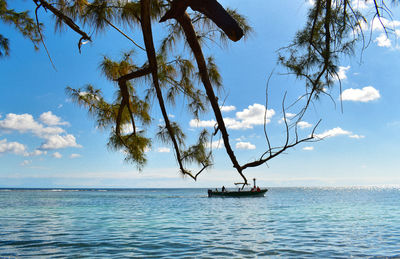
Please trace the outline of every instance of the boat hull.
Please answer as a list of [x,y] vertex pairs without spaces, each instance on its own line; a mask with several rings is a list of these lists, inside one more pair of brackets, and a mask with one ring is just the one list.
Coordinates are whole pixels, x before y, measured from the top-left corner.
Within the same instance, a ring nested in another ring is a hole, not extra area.
[[216,191],[208,190],[208,197],[263,197],[268,190],[269,189],[262,189],[259,191],[228,191],[220,192]]

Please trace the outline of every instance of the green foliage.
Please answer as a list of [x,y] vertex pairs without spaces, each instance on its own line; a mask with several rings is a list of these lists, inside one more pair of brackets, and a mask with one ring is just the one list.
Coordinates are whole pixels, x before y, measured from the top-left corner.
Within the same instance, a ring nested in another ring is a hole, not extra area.
[[0,34],[0,57],[4,56],[8,56],[9,54],[9,41],[8,39],[4,37]]
[[[0,0],[0,21],[7,24],[12,25],[26,38],[28,38],[33,43],[35,50],[38,50],[40,41],[41,41],[40,35],[36,27],[36,23],[29,15],[28,11],[21,12],[17,12],[13,9],[8,9],[7,2],[6,0]],[[0,58],[4,56],[9,56],[9,41],[7,38],[0,34]],[[39,26],[43,26],[40,23]]]
[[[96,120],[97,127],[100,129],[111,130],[108,147],[113,150],[123,150],[126,155],[125,160],[137,164],[138,168],[142,168],[146,161],[145,152],[151,145],[151,139],[144,137],[145,131],[143,130],[135,134],[134,134],[125,128],[129,128],[130,118],[130,112],[125,108],[122,114],[121,123],[123,126],[123,133],[120,135],[117,134],[114,127],[120,107],[120,97],[112,103],[108,103],[102,96],[101,91],[88,84],[84,89],[75,89],[67,87],[66,91],[73,101],[87,109],[90,115],[92,115]],[[149,104],[142,101],[137,98],[133,97],[131,99],[131,111],[145,126],[151,122],[151,118],[149,114]]]
[[187,163],[192,163],[194,162],[201,166],[208,166],[212,165],[212,155],[211,151],[207,148],[207,144],[209,143],[209,134],[207,130],[203,130],[199,135],[197,143],[193,145],[183,152],[183,161]]
[[89,114],[93,116],[96,120],[97,127],[101,129],[106,129],[112,127],[114,124],[116,119],[119,106],[118,104],[111,104],[105,101],[102,95],[101,90],[95,89],[92,85],[88,85],[83,89],[74,89],[70,87],[66,87],[66,92],[74,102],[88,110]]
[[279,55],[279,62],[292,73],[301,79],[305,79],[306,85],[316,97],[327,87],[331,87],[334,78],[337,78],[338,62],[343,55],[348,55],[353,54],[353,50],[356,42],[359,38],[358,35],[362,32],[359,27],[361,22],[366,20],[359,11],[353,10],[349,2],[344,0],[332,2],[329,0],[317,0],[314,6],[310,8],[307,21],[305,27],[297,33],[291,45],[280,50]]
[[145,137],[140,133],[136,134],[132,134],[120,136],[116,135],[113,131],[111,133],[108,144],[107,144],[110,149],[116,151],[123,150],[125,154],[125,162],[131,162],[135,164],[140,171],[147,162],[146,156],[146,152],[151,146],[151,140]]
[[[98,128],[110,131],[108,147],[113,150],[121,150],[126,156],[126,161],[133,162],[141,169],[146,164],[146,151],[152,146],[154,139],[173,146],[182,173],[190,176],[194,179],[206,168],[212,165],[213,158],[209,147],[210,135],[205,129],[200,133],[197,142],[192,145],[187,145],[184,130],[175,122],[171,122],[164,103],[174,106],[179,101],[183,101],[188,112],[196,119],[212,105],[217,124],[214,134],[221,133],[228,154],[234,166],[246,183],[247,181],[241,170],[260,165],[291,147],[313,138],[298,139],[292,144],[287,143],[282,147],[274,148],[270,147],[258,160],[240,166],[229,144],[229,139],[214,90],[222,89],[222,79],[215,61],[213,57],[204,58],[201,48],[207,44],[226,46],[230,35],[232,40],[239,40],[243,32],[246,37],[251,34],[252,30],[244,16],[231,9],[216,8],[230,20],[229,31],[217,21],[209,18],[204,10],[187,8],[190,3],[201,5],[202,1],[168,0],[57,0],[51,1],[33,0],[39,7],[44,6],[54,14],[56,29],[66,28],[71,29],[82,36],[78,44],[79,48],[84,40],[92,40],[76,23],[82,24],[89,32],[105,33],[110,29],[115,30],[134,44],[133,48],[140,48],[139,52],[133,51],[122,54],[122,58],[118,61],[104,55],[100,65],[100,71],[115,89],[114,98],[107,101],[100,90],[88,85],[80,90],[67,87],[66,91],[73,101],[88,110],[89,114],[94,117]],[[305,80],[307,103],[305,111],[311,99],[325,93],[325,89],[332,86],[337,77],[338,63],[342,56],[353,54],[354,46],[362,33],[361,24],[367,20],[361,13],[353,9],[349,0],[315,0],[315,5],[310,8],[305,27],[297,33],[291,45],[279,51],[279,63],[298,78]],[[0,21],[12,25],[25,37],[29,38],[37,49],[41,37],[34,21],[29,15],[28,11],[18,12],[7,8],[7,0],[0,0]],[[153,121],[151,110],[154,98],[158,101],[164,120],[155,136],[149,136],[149,127]],[[159,49],[155,51],[149,21],[158,24],[161,17],[163,32],[158,34]],[[0,34],[0,57],[9,55],[9,40]],[[145,49],[127,35],[136,34],[138,27],[143,34]],[[203,167],[198,174],[193,175],[182,164],[194,164]],[[149,60],[141,64],[135,64],[133,56],[141,53]],[[382,0],[379,6],[375,0],[376,14],[380,18],[380,11],[387,8]],[[207,8],[212,5],[213,1],[208,1]],[[214,22],[225,29],[226,34]]]
[[[177,140],[179,145],[182,146],[186,145],[185,144],[185,139],[186,137],[184,133],[180,127],[176,122],[172,122],[171,125],[171,126],[173,133]],[[158,131],[156,135],[156,137],[164,143],[169,144],[171,143],[171,136],[168,131],[167,127],[164,125],[158,125]]]

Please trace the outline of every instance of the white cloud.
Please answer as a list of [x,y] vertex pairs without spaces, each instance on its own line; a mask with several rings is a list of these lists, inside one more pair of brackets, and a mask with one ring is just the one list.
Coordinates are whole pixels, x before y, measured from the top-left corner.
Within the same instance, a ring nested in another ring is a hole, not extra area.
[[313,127],[311,126],[313,125],[305,121],[301,121],[296,124],[302,129]]
[[5,119],[0,121],[0,130],[6,131],[17,131],[23,133],[31,132],[37,136],[40,137],[51,134],[59,134],[65,132],[62,128],[58,127],[45,127],[39,123],[34,120],[32,115],[28,114],[24,114],[18,115],[19,114],[8,113]]
[[224,122],[225,122],[227,128],[230,129],[236,130],[245,129],[249,129],[253,128],[253,126],[249,124],[244,122],[244,121],[237,120],[233,118],[224,118]]
[[229,106],[220,106],[221,111],[224,112],[228,112],[236,110],[236,107],[231,105]]
[[63,125],[70,125],[68,124],[70,123],[61,121],[61,118],[51,113],[53,112],[49,111],[48,112],[42,113],[39,118],[41,122],[50,126]]
[[170,152],[170,148],[166,147],[159,147],[157,150],[158,153],[169,153]]
[[356,89],[350,88],[343,91],[341,95],[341,99],[344,101],[352,101],[367,102],[375,100],[380,98],[380,94],[378,90],[371,86],[367,86],[361,89]]
[[[125,135],[133,133],[133,128],[132,123],[126,123],[122,125],[121,126],[121,133],[123,134],[127,134]],[[136,127],[136,131],[140,131],[141,129],[138,127]]]
[[385,47],[389,48],[393,46],[392,45],[391,41],[387,36],[385,33],[382,33],[373,41],[376,42],[379,47]]
[[[254,125],[264,125],[264,114],[266,110],[265,106],[260,104],[255,103],[242,111],[236,113],[236,118],[231,118],[229,117],[223,118],[227,128],[235,130],[244,129],[252,129]],[[204,120],[192,119],[189,123],[190,127],[194,128],[195,127],[213,127],[217,124],[215,120]],[[272,109],[267,109],[266,123],[270,123],[272,116],[275,116],[275,111]]]
[[[255,103],[255,104],[248,106],[248,108],[236,113],[236,118],[237,118],[243,121],[243,123],[250,125],[263,125],[264,123],[264,117],[266,109],[264,105],[259,104]],[[275,115],[275,111],[272,109],[268,109],[270,110],[267,110],[266,118],[266,122],[269,123],[272,116]]]
[[334,76],[334,80],[343,80],[347,79],[347,74],[346,74],[347,72],[350,68],[350,66],[345,66],[347,67],[341,66],[339,66],[339,70],[337,71],[337,75]]
[[238,142],[242,141],[246,139],[244,136],[242,136],[240,137],[235,139],[235,141],[239,141]]
[[313,146],[307,146],[302,149],[306,151],[310,151],[314,150],[314,147]]
[[42,150],[37,149],[30,153],[25,152],[24,155],[27,156],[35,156],[42,155],[47,153],[42,149],[55,149],[69,147],[83,147],[76,143],[75,137],[71,134],[59,135],[66,131],[60,127],[56,127],[56,125],[69,125],[69,122],[64,122],[58,117],[54,115],[49,111],[49,112],[42,113],[39,119],[42,122],[51,126],[45,126],[34,119],[32,115],[28,114],[15,114],[11,113],[7,114],[3,120],[0,120],[0,131],[7,133],[11,132],[16,131],[20,133],[30,133],[40,138],[45,139],[45,142],[41,145],[40,149]]
[[76,143],[76,140],[74,136],[70,134],[68,134],[64,136],[58,135],[53,135],[46,137],[46,142],[42,144],[40,148],[43,149],[57,149],[71,147],[76,147],[78,148],[82,147],[82,146]]
[[358,24],[354,27],[352,32],[352,36],[355,36],[361,34],[361,32],[363,32],[367,31],[369,26],[367,21],[363,20],[364,19],[359,19],[358,22]]
[[171,118],[175,118],[175,115],[171,114],[168,114],[168,117]]
[[365,136],[363,135],[354,134],[349,136],[350,138],[361,139],[365,138]]
[[71,160],[72,159],[81,157],[81,155],[79,154],[74,153],[70,155]]
[[32,162],[32,160],[24,160],[23,163],[22,161],[20,165],[22,166],[26,166],[31,164]]
[[348,131],[344,130],[339,127],[337,127],[330,130],[328,130],[320,134],[316,134],[314,135],[315,137],[320,139],[334,137],[342,135],[351,135],[352,133]]
[[5,153],[12,153],[18,155],[22,155],[26,154],[26,146],[20,143],[16,142],[8,142],[7,139],[2,139],[4,140],[0,140],[0,154]]
[[15,130],[23,133],[28,131],[32,131],[38,128],[40,128],[41,125],[34,121],[32,115],[28,114],[17,115],[17,114],[10,113],[6,115],[6,118],[1,121],[0,122],[0,129],[4,131],[11,131]]
[[[399,37],[400,31],[399,29],[400,25],[400,21],[396,20],[387,20],[389,19],[375,17],[372,21],[371,23],[371,27],[372,31],[377,31],[381,32],[378,37],[373,41],[376,42],[378,46],[382,47],[391,48],[395,47],[397,50],[400,46],[393,46],[392,41],[388,37],[387,31],[392,32],[394,32],[394,35],[396,38]],[[388,34],[391,35],[393,34]]]
[[371,24],[373,32],[374,31],[379,31],[383,32],[384,31],[384,27],[390,30],[394,30],[398,27],[400,26],[400,21],[396,20],[389,20],[382,17],[380,18],[376,17],[372,20]]
[[54,152],[52,155],[53,157],[58,159],[62,158],[62,155],[58,152]]
[[[287,124],[288,123],[289,123],[291,118],[295,117],[297,115],[293,113],[285,113],[286,117]],[[283,124],[285,120],[285,119],[283,116],[278,122],[279,124]]]
[[352,3],[352,7],[355,9],[359,10],[363,10],[371,7],[373,3],[373,0],[353,0]]
[[196,119],[191,119],[189,123],[190,127],[194,128],[197,127],[214,127],[216,125],[216,121],[214,120],[204,120],[204,121]]
[[238,142],[235,147],[238,149],[247,149],[249,150],[256,149],[256,146],[252,144],[249,142]]
[[321,139],[334,137],[344,135],[348,136],[350,138],[358,139],[362,139],[366,137],[363,135],[354,134],[351,132],[343,129],[339,127],[334,128],[329,130],[327,130],[320,134],[314,134],[314,137],[318,139]]
[[288,113],[290,112],[286,113],[285,112],[286,118],[292,118],[297,115],[293,113]]
[[33,156],[46,155],[47,153],[47,151],[44,151],[36,149],[37,150],[32,151],[34,152],[25,153],[24,156]]
[[212,141],[211,143],[209,142],[205,144],[206,148],[216,149],[220,149],[224,147],[224,143],[223,140],[215,140],[217,141]]

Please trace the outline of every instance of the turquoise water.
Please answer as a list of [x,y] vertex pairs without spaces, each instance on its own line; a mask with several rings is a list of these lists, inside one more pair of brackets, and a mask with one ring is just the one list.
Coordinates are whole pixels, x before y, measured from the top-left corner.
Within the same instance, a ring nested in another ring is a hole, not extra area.
[[27,257],[58,258],[107,257],[122,258],[126,257],[153,258],[167,257],[172,258],[224,258],[284,257],[301,258],[400,256],[400,189],[368,188],[271,188],[264,198],[208,198],[206,189],[88,190],[10,190],[0,189],[0,257]]

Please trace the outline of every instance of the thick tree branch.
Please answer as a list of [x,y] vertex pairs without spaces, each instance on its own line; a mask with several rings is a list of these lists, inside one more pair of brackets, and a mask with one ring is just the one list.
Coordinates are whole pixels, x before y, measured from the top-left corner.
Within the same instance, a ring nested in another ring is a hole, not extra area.
[[161,19],[160,22],[163,22],[169,19],[176,18],[182,16],[185,12],[188,7],[203,14],[214,22],[232,41],[236,41],[240,40],[243,36],[243,31],[238,24],[235,19],[231,17],[227,11],[215,0],[175,0],[171,2],[171,7]]
[[168,132],[173,144],[175,151],[176,156],[181,172],[188,175],[195,180],[197,179],[189,172],[184,168],[178,144],[175,135],[174,131],[169,120],[159,83],[158,75],[157,62],[153,40],[151,23],[150,16],[150,0],[141,0],[141,24],[145,46],[153,81],[153,85],[155,88],[157,97],[159,104],[166,126]]
[[73,20],[64,14],[59,10],[44,0],[33,0],[38,6],[41,5],[46,9],[50,10],[53,14],[63,21],[69,27],[76,32],[81,35],[81,38],[78,45],[79,49],[81,44],[82,40],[87,40],[91,41],[91,38],[83,31],[80,28]]
[[[282,148],[281,146],[278,151],[272,153],[272,154],[265,158],[261,158],[258,160],[245,164],[242,166],[242,170],[245,170],[246,168],[259,166],[265,163],[275,157],[276,157],[281,154],[286,150],[294,147],[301,143],[305,142],[309,142],[314,140],[314,136],[315,130],[318,126],[321,121],[321,119],[315,126],[312,131],[311,135],[308,137],[298,140],[296,135],[296,141],[290,144],[289,145],[287,140],[285,144]],[[287,134],[288,136],[288,131]]]
[[138,70],[134,71],[128,74],[124,75],[117,79],[115,80],[118,81],[126,81],[137,78],[144,76],[151,73],[151,70],[149,66],[148,66]]
[[229,135],[226,128],[219,106],[218,102],[216,97],[209,77],[207,68],[204,56],[201,47],[199,43],[189,15],[185,11],[182,15],[175,18],[182,27],[186,37],[188,43],[195,57],[199,70],[200,76],[210,103],[214,112],[215,117],[217,121],[219,130],[221,131],[222,136],[226,150],[233,164],[233,166],[238,172],[247,184],[247,178],[243,175],[242,170],[232,149],[229,142]]

